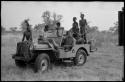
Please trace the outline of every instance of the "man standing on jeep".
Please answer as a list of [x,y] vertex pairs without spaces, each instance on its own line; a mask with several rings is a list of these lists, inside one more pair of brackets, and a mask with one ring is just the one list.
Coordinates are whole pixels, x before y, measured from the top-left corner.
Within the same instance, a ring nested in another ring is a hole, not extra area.
[[28,19],[23,22],[25,23],[27,28],[26,29],[26,30],[23,34],[22,42],[23,40],[24,42],[25,37],[27,41],[32,41],[32,34],[29,23],[28,24]]
[[84,20],[84,14],[81,14],[81,20],[79,20],[80,32],[82,36],[83,39],[84,37],[85,43],[87,41],[86,38],[86,33],[87,27],[86,29],[87,22],[85,18]]
[[[73,17],[73,22],[72,27],[73,37],[75,38],[77,38],[79,33],[78,23],[76,22],[77,18],[75,17]],[[77,37],[75,37],[75,36],[76,36]]]

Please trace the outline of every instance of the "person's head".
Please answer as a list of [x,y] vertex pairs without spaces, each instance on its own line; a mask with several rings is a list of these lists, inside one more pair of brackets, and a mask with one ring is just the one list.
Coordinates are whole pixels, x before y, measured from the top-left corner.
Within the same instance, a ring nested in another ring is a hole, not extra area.
[[41,33],[39,36],[39,39],[43,39],[44,37],[43,33],[42,35]]
[[80,18],[81,16],[81,19],[84,19],[84,14],[81,14]]
[[66,34],[68,36],[72,36],[70,31],[67,31]]
[[57,27],[60,27],[60,22],[58,22],[56,23]]
[[27,27],[26,30],[29,31],[30,31],[30,27],[29,22],[28,24],[29,19],[26,19],[25,22]]
[[26,19],[25,22],[28,26],[29,25],[28,21],[30,20],[28,19]]
[[77,19],[76,17],[73,17],[73,18],[74,23]]
[[45,25],[44,31],[46,31],[44,32],[48,31],[49,27],[48,25]]

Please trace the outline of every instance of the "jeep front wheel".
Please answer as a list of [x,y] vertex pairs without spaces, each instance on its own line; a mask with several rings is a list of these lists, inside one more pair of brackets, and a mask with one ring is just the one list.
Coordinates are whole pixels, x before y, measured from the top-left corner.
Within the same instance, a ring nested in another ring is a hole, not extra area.
[[48,70],[50,65],[50,60],[48,54],[44,53],[41,54],[37,56],[39,57],[36,58],[35,65],[35,70],[36,72],[40,71],[43,72]]
[[79,49],[76,54],[76,58],[75,56],[74,61],[75,65],[79,66],[85,64],[86,60],[87,60],[87,56],[86,52],[82,49]]

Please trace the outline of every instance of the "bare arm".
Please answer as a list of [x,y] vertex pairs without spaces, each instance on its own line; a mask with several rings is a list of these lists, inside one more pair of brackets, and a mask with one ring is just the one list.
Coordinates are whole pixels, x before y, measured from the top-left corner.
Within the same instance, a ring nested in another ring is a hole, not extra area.
[[24,31],[22,41],[24,41],[25,37],[25,33]]
[[76,41],[73,37],[73,47],[76,43]]
[[32,40],[32,31],[31,33],[31,42]]
[[78,22],[77,24],[77,29],[78,27]]
[[87,22],[85,18],[85,23],[87,26]]
[[61,47],[65,46],[64,45],[64,36],[61,43]]
[[81,23],[79,19],[79,26],[81,26]]
[[87,26],[88,25],[87,22],[85,18],[85,32],[86,34],[88,29]]

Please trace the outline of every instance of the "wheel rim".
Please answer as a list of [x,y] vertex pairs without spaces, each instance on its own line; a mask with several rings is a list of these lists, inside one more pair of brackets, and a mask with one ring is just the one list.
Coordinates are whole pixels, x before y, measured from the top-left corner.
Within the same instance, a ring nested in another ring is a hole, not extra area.
[[40,67],[41,71],[43,71],[47,70],[48,65],[48,61],[45,59],[44,58],[41,62],[41,69]]
[[80,53],[78,58],[78,62],[79,64],[83,64],[84,60],[84,57],[82,53]]

